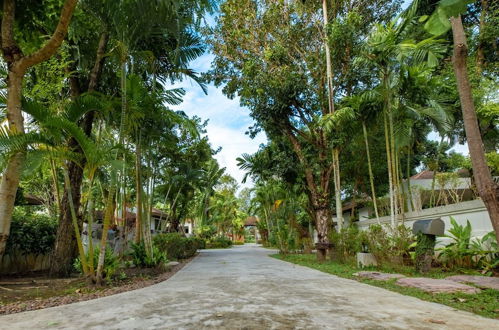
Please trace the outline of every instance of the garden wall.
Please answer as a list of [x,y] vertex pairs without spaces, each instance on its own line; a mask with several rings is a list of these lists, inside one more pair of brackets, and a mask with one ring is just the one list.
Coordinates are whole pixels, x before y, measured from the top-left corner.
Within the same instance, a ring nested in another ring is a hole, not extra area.
[[[475,200],[467,201],[454,204],[405,213],[405,219],[404,224],[411,228],[414,221],[423,219],[440,218],[444,221],[446,230],[448,230],[451,226],[450,221],[450,217],[454,218],[458,224],[465,225],[467,220],[469,220],[473,230],[472,235],[475,237],[480,237],[493,230],[489,215],[483,202],[479,199]],[[361,220],[357,223],[360,229],[366,229],[372,224],[376,224],[378,220],[374,219]],[[386,216],[379,219],[381,224],[390,224],[390,216]],[[448,239],[444,238],[439,238],[439,243],[447,243]],[[402,223],[401,219],[398,223]]]
[[49,270],[49,255],[43,255],[35,256],[34,254],[30,254],[25,256],[17,254],[12,255],[4,255],[0,263],[0,275],[23,273],[35,271]]

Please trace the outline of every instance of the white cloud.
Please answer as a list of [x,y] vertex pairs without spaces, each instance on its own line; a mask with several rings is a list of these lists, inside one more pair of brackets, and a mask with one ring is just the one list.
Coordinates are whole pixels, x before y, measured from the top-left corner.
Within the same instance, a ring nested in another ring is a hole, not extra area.
[[[460,153],[466,156],[470,155],[469,154],[469,151],[467,143],[466,142],[463,144],[456,143],[450,150],[450,151],[454,151],[458,153]],[[439,134],[437,132],[433,131],[429,133],[428,138],[431,140],[435,141],[440,142],[441,138]]]
[[[253,153],[257,151],[261,143],[266,143],[267,139],[263,133],[252,139],[245,133],[254,122],[250,116],[249,110],[240,106],[238,97],[232,100],[223,95],[222,90],[212,85],[208,85],[208,95],[204,94],[199,86],[194,82],[189,80],[175,85],[174,87],[183,87],[186,91],[182,105],[172,107],[176,110],[181,110],[190,116],[196,115],[204,120],[209,119],[207,130],[207,134],[211,144],[214,149],[222,146],[222,150],[215,156],[221,167],[226,167],[226,171],[240,183],[244,175],[244,171],[241,171],[237,166],[236,158],[245,153]],[[200,72],[204,72],[208,70],[213,57],[211,54],[202,56],[192,63],[192,68]],[[244,186],[251,186],[251,182],[247,182]]]
[[[226,167],[226,172],[236,179],[240,184],[245,172],[238,168],[236,158],[245,153],[253,153],[257,151],[260,144],[266,142],[266,137],[260,134],[254,139],[244,134],[244,130],[208,124],[208,135],[213,147],[221,146],[222,150],[215,156],[221,167]],[[247,183],[241,186],[252,186],[249,180]]]

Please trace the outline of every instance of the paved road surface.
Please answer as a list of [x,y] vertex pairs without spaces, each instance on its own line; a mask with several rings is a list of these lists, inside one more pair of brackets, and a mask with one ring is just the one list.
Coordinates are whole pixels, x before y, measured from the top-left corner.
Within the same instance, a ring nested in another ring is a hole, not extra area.
[[[167,281],[147,288],[83,302],[41,310],[10,315],[0,317],[0,329],[207,329],[393,329],[499,329],[499,321],[484,318],[437,304],[426,302],[410,297],[274,259],[266,256],[273,252],[250,244],[225,250],[203,250],[198,257]],[[433,324],[430,320],[442,321],[446,324]]]

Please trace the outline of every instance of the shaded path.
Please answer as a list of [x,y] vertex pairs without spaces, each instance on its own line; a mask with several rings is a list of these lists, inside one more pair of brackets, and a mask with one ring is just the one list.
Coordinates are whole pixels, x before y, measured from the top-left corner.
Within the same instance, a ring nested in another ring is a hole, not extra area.
[[[143,289],[83,302],[41,310],[10,315],[0,316],[0,329],[38,329],[42,328],[121,329],[149,329],[153,328],[168,329],[200,329],[204,328],[225,329],[343,329],[347,328],[384,329],[499,329],[499,321],[483,318],[466,312],[458,311],[446,306],[427,302],[350,280],[341,278],[271,258],[266,255],[274,252],[252,245],[244,245],[225,250],[206,250],[169,280]],[[429,319],[445,321],[446,325],[430,323]]]

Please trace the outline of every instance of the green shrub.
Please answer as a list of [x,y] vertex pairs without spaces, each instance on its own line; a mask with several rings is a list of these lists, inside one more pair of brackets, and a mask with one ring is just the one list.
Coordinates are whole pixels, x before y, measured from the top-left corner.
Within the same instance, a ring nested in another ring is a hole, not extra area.
[[412,229],[404,225],[400,225],[391,230],[389,238],[390,244],[389,251],[390,249],[390,256],[403,257],[410,257],[410,252],[411,246],[415,241],[415,237],[412,232]]
[[[107,248],[105,252],[104,264],[103,269],[103,278],[110,279],[114,275],[119,266],[119,261],[117,256],[113,252],[110,248]],[[74,261],[73,266],[77,272],[83,274],[83,272],[80,258],[79,257]],[[97,268],[99,256],[100,252],[98,248],[94,248],[93,263],[95,269]],[[86,256],[89,261],[89,253],[87,252]]]
[[162,263],[166,263],[167,259],[164,252],[160,251],[158,247],[153,245],[152,250],[151,256],[148,256],[146,250],[144,243],[137,244],[132,242],[131,249],[132,249],[130,254],[132,257],[134,265],[138,267],[144,267],[149,268],[158,266]]
[[165,253],[168,259],[185,259],[194,256],[198,248],[201,248],[203,244],[199,239],[195,238],[189,238],[185,237],[178,233],[168,233],[164,234],[159,234],[153,237],[153,243],[161,252]]
[[196,235],[201,238],[206,239],[208,239],[212,237],[216,234],[217,230],[217,229],[215,226],[211,225],[203,225],[196,228]]
[[243,245],[246,243],[243,241],[236,241],[232,243],[235,245]]
[[200,237],[192,237],[190,238],[196,245],[197,249],[205,249],[206,247],[206,240]]
[[384,228],[380,225],[375,224],[370,226],[366,234],[367,238],[369,252],[373,254],[378,262],[380,264],[388,259],[389,253],[390,240],[388,235]]
[[333,231],[330,236],[330,240],[333,245],[333,251],[336,252],[339,259],[343,260],[349,257],[354,257],[357,252],[361,252],[362,248],[362,239],[360,239],[360,234],[359,229],[355,226],[348,226],[350,227],[344,228],[339,232]]
[[17,211],[13,215],[10,231],[10,234],[7,242],[5,254],[10,254],[19,253],[22,255],[34,254],[35,255],[42,255],[50,253],[54,246],[57,230],[57,220],[45,215],[35,214],[27,214]]
[[220,237],[213,238],[208,241],[206,245],[208,249],[209,248],[227,248],[232,246],[232,241],[228,238],[224,236],[218,236]]

